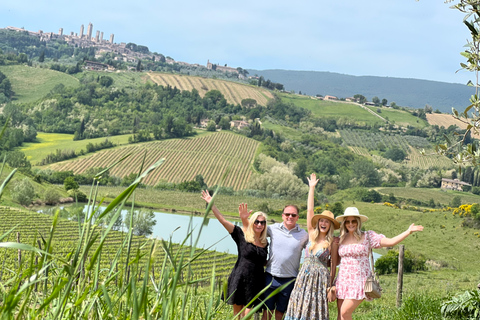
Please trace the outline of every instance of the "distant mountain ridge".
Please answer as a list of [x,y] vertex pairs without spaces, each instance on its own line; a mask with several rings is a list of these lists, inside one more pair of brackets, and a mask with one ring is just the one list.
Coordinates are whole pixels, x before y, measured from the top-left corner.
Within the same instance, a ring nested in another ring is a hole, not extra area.
[[248,69],[250,77],[256,74],[272,81],[282,83],[287,91],[292,90],[313,96],[317,94],[326,95],[331,95],[341,98],[352,97],[356,94],[363,94],[369,101],[376,96],[381,99],[386,98],[389,104],[393,102],[400,106],[416,108],[423,108],[427,104],[445,113],[450,113],[452,108],[463,111],[469,104],[470,96],[475,92],[474,88],[461,84],[441,82],[427,80],[371,76],[355,76],[330,72],[308,71],[276,70],[259,70]]

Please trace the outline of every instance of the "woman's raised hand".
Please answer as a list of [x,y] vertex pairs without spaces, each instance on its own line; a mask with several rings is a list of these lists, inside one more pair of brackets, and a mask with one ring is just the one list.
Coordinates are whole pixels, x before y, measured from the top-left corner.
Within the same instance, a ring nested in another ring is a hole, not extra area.
[[208,203],[210,203],[212,199],[212,198],[209,193],[208,190],[202,190],[202,197],[200,197]]
[[309,183],[309,187],[315,187],[319,180],[320,179],[316,179],[316,174],[314,173],[312,173],[309,178],[308,176],[307,179]]
[[416,225],[413,223],[409,226],[408,230],[410,235],[411,234],[414,232],[421,231],[423,231],[424,227],[420,225]]
[[246,203],[241,203],[239,206],[239,215],[242,220],[244,219],[248,219],[253,210],[248,211],[248,208]]

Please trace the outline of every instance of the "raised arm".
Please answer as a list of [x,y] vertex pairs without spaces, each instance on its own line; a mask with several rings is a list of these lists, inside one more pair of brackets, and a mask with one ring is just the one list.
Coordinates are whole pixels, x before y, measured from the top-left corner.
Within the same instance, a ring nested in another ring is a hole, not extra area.
[[248,211],[248,208],[246,203],[241,203],[239,206],[239,216],[242,222],[244,233],[247,229],[249,225],[249,221],[248,218],[252,212],[252,210]]
[[380,243],[381,247],[390,247],[395,245],[399,243],[409,236],[411,233],[419,231],[423,231],[423,226],[419,225],[411,224],[408,229],[404,232],[392,238],[381,238]]
[[[215,205],[212,205],[211,209],[215,216],[218,220],[225,228],[229,233],[232,233],[234,229],[234,224],[226,220]],[[202,199],[209,203],[213,200],[209,193],[208,190],[203,190],[202,193]]]
[[314,199],[315,187],[319,180],[317,179],[316,178],[316,174],[312,173],[307,179],[309,183],[309,190],[307,204],[307,228],[309,233],[314,229],[312,225],[310,224],[311,220],[314,215]]

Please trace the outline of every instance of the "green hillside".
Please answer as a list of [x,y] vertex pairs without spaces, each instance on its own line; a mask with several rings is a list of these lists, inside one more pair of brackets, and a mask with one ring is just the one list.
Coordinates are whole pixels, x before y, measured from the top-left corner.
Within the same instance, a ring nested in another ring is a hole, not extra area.
[[346,102],[328,101],[321,100],[305,96],[290,94],[280,94],[283,100],[312,111],[313,115],[320,117],[332,118],[337,120],[342,119],[353,119],[358,122],[363,122],[370,125],[377,124],[381,125],[385,123],[384,121],[370,113],[356,104]]
[[15,92],[14,103],[26,103],[35,101],[43,97],[59,84],[63,84],[65,86],[77,87],[79,85],[79,81],[73,76],[60,72],[48,69],[30,67],[23,65],[13,65],[9,66],[0,66],[0,71],[4,73],[11,82],[13,91]]
[[193,179],[196,175],[200,174],[205,178],[205,182],[210,186],[218,184],[236,189],[245,189],[252,173],[252,167],[254,156],[259,145],[257,141],[229,132],[222,131],[203,136],[185,139],[175,139],[137,144],[130,146],[100,151],[79,159],[52,164],[48,168],[60,171],[67,171],[71,170],[76,174],[85,172],[90,167],[106,167],[128,154],[132,155],[110,171],[111,175],[125,177],[132,173],[136,173],[141,166],[146,153],[144,167],[147,167],[165,157],[165,163],[144,181],[149,185],[155,185],[160,181],[164,181],[178,183]]
[[122,135],[103,138],[105,137],[99,138],[73,141],[73,135],[71,134],[47,133],[41,132],[37,134],[37,141],[35,142],[24,143],[18,150],[24,152],[27,158],[34,166],[42,160],[46,158],[48,154],[54,153],[58,150],[72,150],[79,154],[82,150],[86,151],[86,145],[90,143],[94,144],[99,143],[107,139],[117,145],[123,145],[128,143],[128,138],[132,135]]

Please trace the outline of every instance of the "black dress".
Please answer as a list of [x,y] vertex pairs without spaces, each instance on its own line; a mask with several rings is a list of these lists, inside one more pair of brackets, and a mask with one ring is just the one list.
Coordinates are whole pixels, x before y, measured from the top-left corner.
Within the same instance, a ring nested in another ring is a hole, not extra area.
[[[268,252],[267,245],[265,248],[259,247],[251,243],[246,242],[243,230],[236,225],[231,235],[237,245],[238,253],[238,257],[235,265],[228,279],[227,300],[227,304],[246,305],[265,287],[265,280],[264,267],[267,257]],[[258,304],[258,300],[249,306],[252,307]]]

